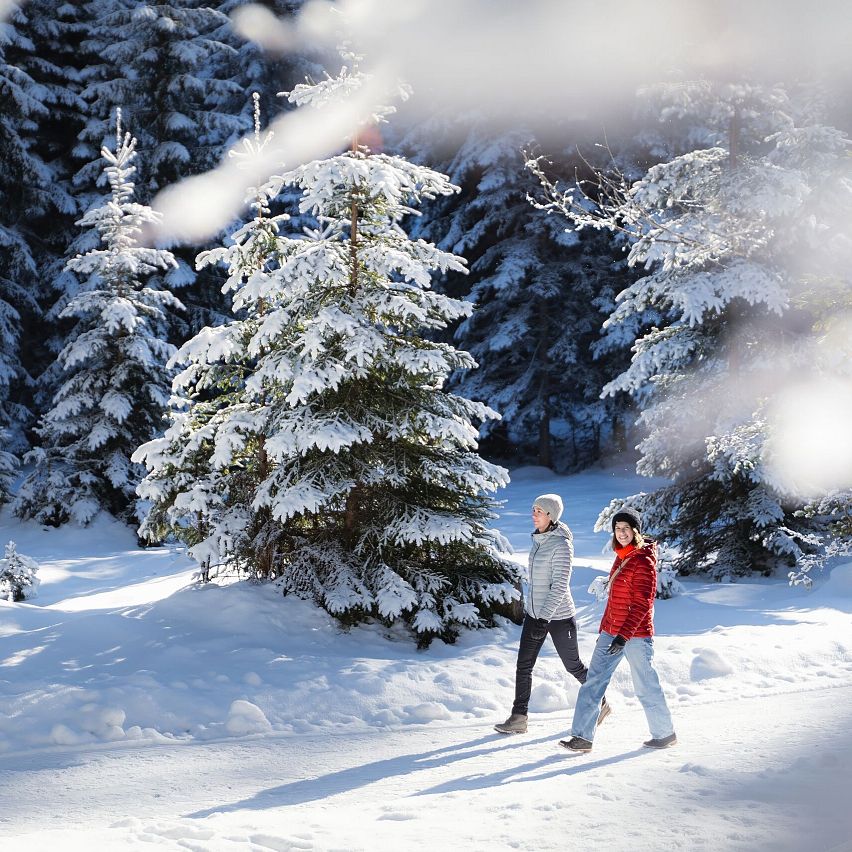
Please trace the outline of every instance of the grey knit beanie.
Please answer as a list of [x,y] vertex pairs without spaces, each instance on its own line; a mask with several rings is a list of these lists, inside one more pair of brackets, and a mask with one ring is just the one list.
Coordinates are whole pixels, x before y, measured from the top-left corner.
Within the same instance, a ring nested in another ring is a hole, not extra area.
[[545,494],[536,498],[533,504],[533,508],[537,507],[549,515],[553,522],[558,522],[563,511],[563,505],[561,497],[556,494]]
[[641,516],[638,511],[628,506],[624,506],[617,512],[613,515],[611,523],[613,533],[615,529],[616,522],[627,522],[632,528],[641,533],[641,528],[642,521]]

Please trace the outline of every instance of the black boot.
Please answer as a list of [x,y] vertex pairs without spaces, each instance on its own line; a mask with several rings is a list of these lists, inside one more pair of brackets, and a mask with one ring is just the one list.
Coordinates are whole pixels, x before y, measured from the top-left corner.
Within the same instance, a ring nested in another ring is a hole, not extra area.
[[677,738],[675,732],[663,738],[654,738],[644,742],[643,746],[650,748],[663,749],[671,747],[677,744]]
[[579,752],[590,752],[592,749],[592,742],[580,737],[575,736],[567,740],[560,740],[559,745],[572,751]]

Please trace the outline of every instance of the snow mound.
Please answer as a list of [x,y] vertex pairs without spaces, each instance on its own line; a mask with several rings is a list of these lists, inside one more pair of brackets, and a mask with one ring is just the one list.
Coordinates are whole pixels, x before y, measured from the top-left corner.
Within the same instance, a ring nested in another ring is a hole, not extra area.
[[105,741],[122,740],[125,736],[124,726],[126,714],[123,709],[115,707],[103,707],[90,703],[80,707],[79,723],[85,731],[89,733],[98,740]]
[[229,733],[236,736],[268,732],[272,730],[272,726],[263,711],[256,705],[246,700],[239,699],[232,702],[225,726]]
[[424,723],[437,720],[447,720],[451,718],[450,714],[445,706],[436,702],[425,702],[415,705],[410,705],[403,708],[409,720],[413,722]]
[[69,746],[78,745],[87,742],[86,738],[74,732],[66,725],[60,723],[53,726],[50,732],[50,740],[52,744],[63,746]]
[[696,655],[693,659],[690,668],[690,676],[693,681],[698,681],[727,676],[734,672],[734,668],[714,650],[705,648],[698,648],[693,650]]
[[852,598],[852,562],[835,565],[831,570],[827,579],[820,589],[821,593],[826,593],[831,598]]
[[566,709],[566,697],[563,690],[549,683],[534,685],[530,699],[530,705],[538,712],[552,712]]

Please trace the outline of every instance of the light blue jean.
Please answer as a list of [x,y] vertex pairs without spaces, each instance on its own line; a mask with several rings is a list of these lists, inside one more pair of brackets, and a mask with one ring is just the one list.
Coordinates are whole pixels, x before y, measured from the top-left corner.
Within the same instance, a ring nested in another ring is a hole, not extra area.
[[674,733],[672,719],[657,674],[653,666],[653,640],[649,637],[638,637],[627,641],[623,650],[613,655],[606,654],[614,636],[603,631],[599,636],[590,662],[586,681],[579,690],[572,723],[571,734],[593,742],[601,701],[613,675],[622,658],[626,657],[630,667],[635,693],[645,712],[652,739],[663,738]]

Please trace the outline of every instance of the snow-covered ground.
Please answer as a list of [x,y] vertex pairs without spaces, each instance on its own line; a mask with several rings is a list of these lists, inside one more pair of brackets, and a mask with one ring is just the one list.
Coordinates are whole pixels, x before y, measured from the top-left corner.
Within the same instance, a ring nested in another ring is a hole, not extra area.
[[[466,633],[454,647],[437,642],[423,653],[400,634],[372,627],[341,633],[324,613],[264,586],[196,587],[190,561],[169,548],[138,550],[131,530],[102,518],[89,529],[48,530],[0,515],[0,545],[10,539],[41,564],[39,597],[25,604],[0,603],[0,850],[148,849],[237,850],[503,850],[852,850],[852,564],[836,565],[808,591],[788,587],[783,578],[724,585],[686,582],[684,596],[656,603],[657,662],[681,741],[675,749],[655,753],[640,747],[648,733],[626,669],[619,669],[608,693],[614,706],[589,755],[573,756],[556,745],[567,732],[576,691],[549,644],[535,671],[529,735],[503,738],[491,728],[510,711],[518,628],[508,623],[496,630]],[[585,591],[593,577],[609,567],[604,535],[591,532],[598,511],[612,497],[642,488],[638,478],[615,468],[560,478],[538,467],[515,470],[499,525],[525,562],[532,498],[548,490],[562,493],[577,552],[572,588],[579,605],[583,657],[590,655],[602,607]]]

